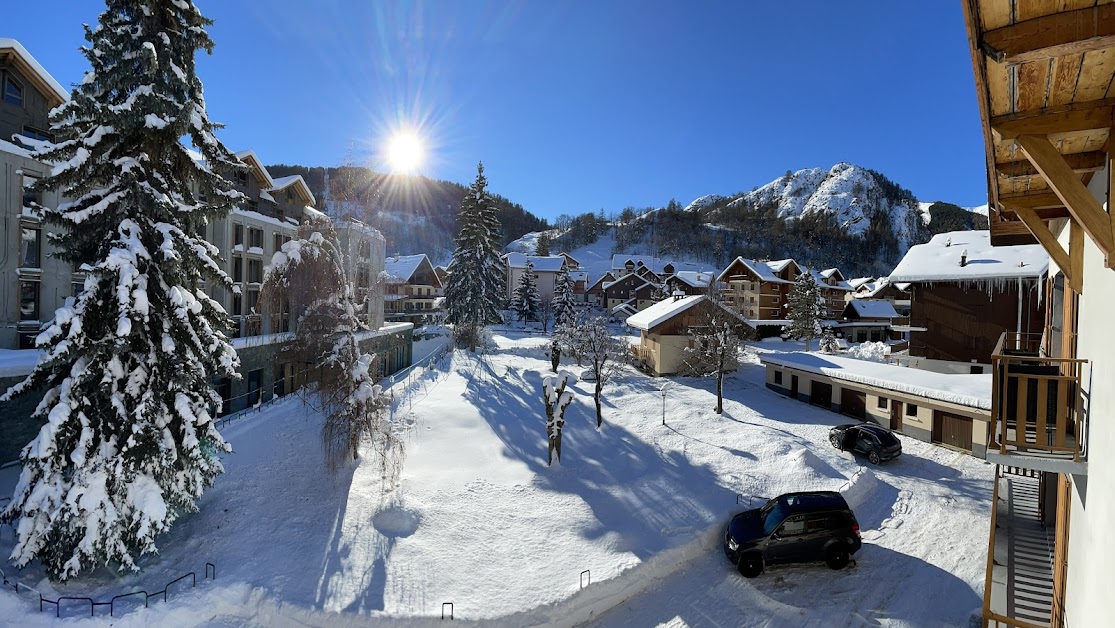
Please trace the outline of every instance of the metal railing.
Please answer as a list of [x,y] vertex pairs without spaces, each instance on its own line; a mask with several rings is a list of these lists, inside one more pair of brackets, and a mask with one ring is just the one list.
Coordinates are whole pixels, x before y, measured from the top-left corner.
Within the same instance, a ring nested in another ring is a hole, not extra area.
[[1001,337],[992,356],[993,378],[992,418],[995,423],[989,448],[998,448],[1002,455],[1012,451],[1037,451],[1071,456],[1073,461],[1082,461],[1085,453],[1083,399],[1081,384],[1087,360],[1043,356],[1041,335],[1006,332]]

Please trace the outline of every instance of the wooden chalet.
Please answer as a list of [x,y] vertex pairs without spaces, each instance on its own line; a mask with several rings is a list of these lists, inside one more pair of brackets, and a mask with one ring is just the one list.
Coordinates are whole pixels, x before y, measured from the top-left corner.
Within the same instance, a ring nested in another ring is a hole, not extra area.
[[595,307],[604,307],[605,303],[604,290],[604,284],[615,282],[616,278],[610,271],[605,273],[594,282],[589,285],[585,292],[585,300],[588,305]]
[[1115,442],[1115,394],[1110,375],[1115,369],[1115,336],[1111,331],[1111,305],[1115,287],[1115,220],[1111,211],[1115,145],[1111,134],[1115,113],[1115,2],[1106,0],[963,0],[962,4],[984,138],[991,242],[995,247],[1037,243],[1047,257],[1050,268],[1039,315],[1045,321],[1030,333],[1005,332],[993,350],[992,422],[987,458],[995,467],[981,626],[1105,626],[1113,611],[1111,564],[1115,549],[1109,527],[1115,507],[1115,464],[1103,446]]
[[638,273],[630,273],[610,283],[603,284],[603,296],[605,308],[611,311],[619,305],[627,304],[637,311],[645,309],[655,302],[655,294],[662,292],[662,285],[651,278],[647,278]]

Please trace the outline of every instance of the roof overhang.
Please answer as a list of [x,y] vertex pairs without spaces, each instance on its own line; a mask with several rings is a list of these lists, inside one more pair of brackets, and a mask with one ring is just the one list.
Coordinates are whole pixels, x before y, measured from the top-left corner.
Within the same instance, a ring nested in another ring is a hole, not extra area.
[[[1110,164],[1112,151],[1111,129],[1115,108],[1115,4],[1104,3],[1078,8],[1082,2],[1015,2],[1011,0],[962,0],[985,144],[990,228],[994,246],[1041,243],[1078,292],[1082,289],[1078,265],[1082,263],[1082,239],[1085,233],[1109,256],[1115,251],[1115,233],[1111,217],[1086,188],[1094,174]],[[1072,226],[1070,251],[1066,252],[1050,229],[1047,221],[1066,218]]]
[[45,97],[50,108],[56,107],[69,100],[69,92],[43,68],[33,56],[16,40],[7,38],[0,38],[0,60],[13,67],[31,83],[33,87]]

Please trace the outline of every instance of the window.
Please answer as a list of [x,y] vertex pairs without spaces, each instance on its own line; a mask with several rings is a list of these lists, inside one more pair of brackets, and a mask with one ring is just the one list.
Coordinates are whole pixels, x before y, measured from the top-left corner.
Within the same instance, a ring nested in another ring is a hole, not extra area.
[[73,281],[71,285],[72,292],[72,296],[76,298],[80,296],[84,291],[84,281]]
[[249,211],[258,212],[258,202],[254,200],[249,200],[247,204],[248,205],[248,209]]
[[256,290],[248,290],[246,296],[246,306],[248,313],[255,313],[257,309],[260,291]]
[[9,75],[5,75],[3,89],[3,101],[18,106],[23,106],[23,89],[22,85]]
[[37,177],[25,173],[22,177],[23,193],[23,197],[22,206],[28,208],[40,207],[42,204],[42,196],[41,192],[32,190],[31,187],[38,181]]
[[232,304],[232,315],[239,316],[243,314],[243,300],[241,294],[234,294]]
[[216,384],[216,390],[222,401],[220,410],[217,416],[224,416],[231,412],[231,380],[228,378],[223,378]]
[[244,226],[241,224],[234,224],[233,231],[233,245],[244,245]]
[[254,283],[262,283],[263,269],[263,264],[262,260],[254,259],[248,259],[248,281]]
[[983,366],[979,365],[972,365],[970,368],[970,374],[983,374]]
[[260,402],[260,395],[262,376],[262,369],[256,369],[248,373],[248,405],[253,406]]
[[247,186],[248,182],[248,174],[247,169],[241,169],[236,172],[236,176],[237,184],[241,186]]
[[39,307],[40,285],[39,281],[19,281],[19,292],[20,296],[19,305],[19,316],[21,321],[39,321]]
[[232,258],[232,276],[234,282],[243,282],[243,257],[235,255]]
[[47,131],[34,127],[25,125],[23,128],[22,135],[32,139],[50,142],[54,141],[53,135]]
[[283,245],[291,239],[289,237],[279,233],[275,233],[273,237],[274,252],[278,252],[281,251]]
[[251,228],[248,230],[249,242],[249,246],[262,249],[263,243],[263,233],[262,229]]
[[783,382],[783,375],[782,371],[774,371],[774,383],[777,385],[781,385]]
[[906,416],[915,417],[917,416],[917,412],[918,408],[915,404],[906,404],[905,413]]
[[888,399],[883,397],[878,397],[877,407],[880,409],[888,409]]
[[774,303],[779,303],[780,299],[780,297],[776,296],[772,298]]
[[799,515],[787,519],[779,529],[778,534],[783,537],[795,536],[805,533],[805,520],[803,516]]
[[37,227],[22,224],[21,229],[20,268],[36,268],[40,267],[41,235],[41,229]]

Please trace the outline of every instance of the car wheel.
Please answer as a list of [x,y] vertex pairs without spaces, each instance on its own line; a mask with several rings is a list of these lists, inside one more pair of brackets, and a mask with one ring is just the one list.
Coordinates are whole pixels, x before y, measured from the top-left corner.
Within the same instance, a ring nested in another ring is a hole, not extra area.
[[868,455],[868,460],[873,464],[877,465],[881,463],[881,459],[879,455],[876,451],[870,451]]
[[840,437],[834,434],[835,435],[830,435],[830,442],[835,448],[840,449],[841,447],[841,441]]
[[739,573],[743,576],[749,578],[754,578],[761,574],[763,570],[763,561],[762,556],[756,553],[749,553],[740,557],[737,566]]
[[825,562],[831,569],[838,570],[842,569],[847,566],[850,561],[850,555],[848,551],[847,546],[842,543],[834,543],[827,548],[825,555]]

